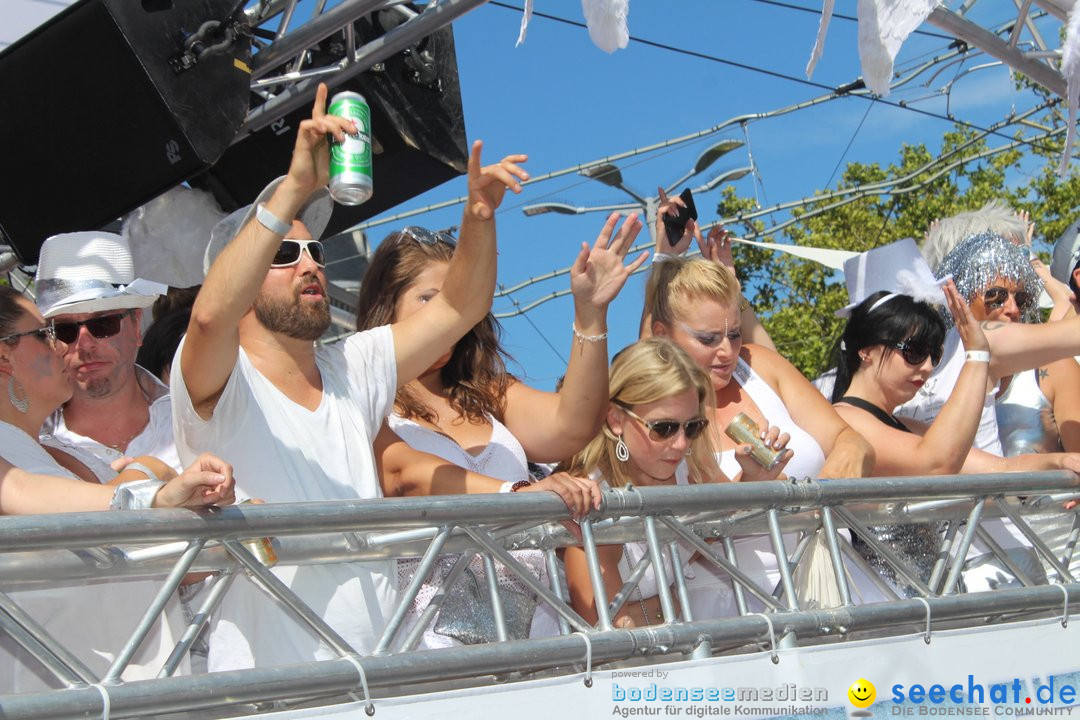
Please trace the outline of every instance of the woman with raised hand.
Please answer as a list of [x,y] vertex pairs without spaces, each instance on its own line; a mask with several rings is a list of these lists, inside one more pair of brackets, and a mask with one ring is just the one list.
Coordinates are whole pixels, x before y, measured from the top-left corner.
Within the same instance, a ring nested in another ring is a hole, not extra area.
[[[782,356],[761,346],[743,343],[738,282],[728,269],[706,259],[673,258],[654,265],[646,290],[647,321],[652,334],[669,338],[688,353],[709,378],[716,395],[716,407],[710,413],[711,428],[718,446],[720,467],[730,477],[739,471],[736,453],[749,452],[724,435],[724,429],[742,412],[767,432],[769,440],[781,433],[790,436],[786,446],[793,453],[784,473],[795,478],[854,478],[867,476],[873,468],[873,448],[843,420],[806,378]],[[765,534],[735,538],[736,559],[741,570],[757,581],[766,592],[772,592],[780,580],[779,566],[771,540]],[[794,535],[784,535],[787,552],[794,551]]]
[[[592,247],[584,242],[570,271],[574,306],[570,360],[559,392],[545,392],[529,387],[507,372],[497,323],[491,313],[421,376],[398,390],[394,411],[374,444],[384,492],[387,496],[512,491],[552,491],[559,494],[577,517],[599,504],[599,492],[593,482],[558,474],[531,485],[527,462],[551,463],[575,454],[596,434],[606,406],[604,389],[607,381],[606,310],[632,272],[646,260],[647,252],[626,265],[625,258],[642,225],[635,214],[628,217],[617,232],[618,212],[609,217]],[[358,330],[402,320],[418,310],[439,292],[456,245],[451,236],[414,227],[389,235],[376,250],[361,286],[358,308]],[[546,576],[541,552],[524,550],[515,556],[542,578]],[[551,634],[555,631],[554,615],[546,607],[538,614],[532,635]],[[424,643],[430,647],[448,643],[428,630]],[[412,573],[398,572],[406,583]]]
[[[1003,472],[1044,469],[1080,468],[1077,456],[1061,453],[1004,458],[973,447],[986,394],[991,351],[983,327],[950,280],[945,287],[946,301],[965,351],[965,359],[949,397],[929,427],[893,415],[892,409],[911,399],[920,389],[942,357],[946,323],[934,308],[907,295],[881,291],[867,297],[854,309],[842,335],[840,360],[833,396],[837,412],[874,446],[876,458],[874,476],[889,476]],[[908,525],[875,528],[880,538],[927,579],[941,545],[937,525]],[[861,547],[872,563],[892,581],[892,569]],[[901,590],[910,595],[914,589],[906,587]]]
[[[118,474],[89,454],[79,454],[79,449],[44,446],[38,441],[38,431],[47,417],[72,395],[72,387],[62,357],[67,346],[57,340],[51,324],[44,320],[34,303],[9,287],[0,287],[0,378],[6,385],[6,400],[0,401],[0,514],[28,514],[156,507],[200,507],[233,502],[232,467],[211,455],[202,455],[179,476],[160,460],[142,456]],[[159,584],[152,580],[124,579],[82,582],[44,590],[19,590],[4,588],[21,607],[54,634],[90,669],[103,674],[155,596]],[[183,626],[177,601],[171,601],[124,673],[124,680],[155,677],[171,652]],[[0,638],[0,695],[63,686],[9,637]],[[93,622],[87,622],[88,607],[93,613]]]

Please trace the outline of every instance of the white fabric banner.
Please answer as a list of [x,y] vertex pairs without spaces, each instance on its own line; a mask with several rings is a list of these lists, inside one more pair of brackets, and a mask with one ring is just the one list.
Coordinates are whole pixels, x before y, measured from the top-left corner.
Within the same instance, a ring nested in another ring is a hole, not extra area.
[[[771,662],[769,652],[595,671],[591,688],[584,687],[582,675],[383,700],[375,693],[376,716],[382,720],[412,718],[510,718],[514,720],[593,719],[639,716],[697,718],[717,716],[767,718],[845,718],[964,717],[1009,718],[1027,715],[1080,716],[1077,692],[1080,681],[1080,630],[1076,621],[1063,628],[1058,618],[991,627],[935,632],[927,645],[921,633],[899,637],[838,643],[778,651],[779,663]],[[280,720],[302,718],[362,718],[363,702],[349,705],[261,716]],[[858,707],[849,698],[849,688],[861,699]],[[874,687],[870,698],[866,685]]]

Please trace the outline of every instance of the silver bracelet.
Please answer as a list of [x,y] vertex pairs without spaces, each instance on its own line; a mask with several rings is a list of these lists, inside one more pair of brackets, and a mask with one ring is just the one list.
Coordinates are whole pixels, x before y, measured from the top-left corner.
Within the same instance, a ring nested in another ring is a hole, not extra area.
[[259,223],[269,230],[277,235],[284,237],[291,231],[291,223],[286,223],[277,217],[261,203],[257,205],[255,217]]
[[153,507],[153,502],[157,493],[165,483],[155,478],[125,482],[117,486],[109,506],[109,510],[123,510],[146,509]]
[[577,329],[576,324],[572,324],[573,337],[581,343],[590,342],[594,343],[606,340],[608,333],[606,332],[596,335],[586,335],[582,333]]
[[991,359],[991,355],[989,351],[968,350],[965,354],[966,361],[976,362],[989,363]]

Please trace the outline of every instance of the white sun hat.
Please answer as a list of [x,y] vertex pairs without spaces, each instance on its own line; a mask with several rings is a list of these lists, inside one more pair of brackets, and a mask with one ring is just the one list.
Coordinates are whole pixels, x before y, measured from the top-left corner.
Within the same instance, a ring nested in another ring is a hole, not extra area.
[[848,317],[853,309],[870,295],[882,290],[897,294],[905,294],[932,304],[944,304],[945,299],[942,287],[948,278],[937,279],[921,254],[914,240],[907,238],[857,255],[844,262],[844,272],[850,303],[834,313],[839,317]]
[[35,280],[36,302],[45,319],[61,314],[93,313],[108,310],[146,308],[153,304],[157,297],[167,292],[167,285],[135,278],[131,253],[127,241],[117,234],[100,231],[87,231],[60,234],[48,238],[41,247]]
[[[224,248],[254,216],[257,206],[268,201],[285,176],[281,176],[272,181],[261,192],[252,204],[235,211],[221,220],[213,227],[204,257],[203,269],[206,273],[217,257]],[[296,217],[307,227],[313,239],[320,240],[330,220],[334,205],[327,188],[323,187],[314,192],[300,209]]]

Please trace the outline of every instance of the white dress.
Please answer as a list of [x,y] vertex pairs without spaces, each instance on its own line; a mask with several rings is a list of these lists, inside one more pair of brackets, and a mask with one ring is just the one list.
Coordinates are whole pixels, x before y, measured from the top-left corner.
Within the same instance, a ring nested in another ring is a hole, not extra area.
[[[412,448],[438,456],[468,470],[500,480],[512,482],[529,479],[526,456],[517,438],[496,418],[487,416],[492,428],[491,438],[478,455],[468,452],[449,436],[393,413],[388,418],[388,426]],[[441,578],[449,571],[456,556],[447,556],[439,560],[415,599],[395,642],[404,638],[431,600],[438,587],[433,576]],[[537,603],[528,631],[529,637],[545,637],[559,634],[557,616],[551,608],[541,601]],[[530,608],[535,596],[521,580],[507,571],[496,560],[497,578],[508,597],[520,598],[519,607]],[[454,632],[449,625],[455,624],[447,617],[442,617],[429,625],[418,644],[419,648],[449,647],[460,643],[449,635],[435,631],[440,627],[447,632]],[[477,555],[470,564],[469,571],[478,581],[478,588],[472,587],[472,577],[457,581],[455,593],[470,593],[479,591],[480,597],[486,599],[486,575],[481,558]],[[512,551],[514,558],[543,582],[547,583],[547,572],[543,552],[538,550]],[[404,559],[397,562],[398,593],[403,593],[418,569],[419,559]],[[446,620],[446,625],[440,626],[440,620]]]
[[[99,677],[104,675],[160,588],[162,579],[131,578],[94,581],[49,582],[49,587],[41,589],[8,589],[0,579],[0,588]],[[153,679],[169,656],[184,627],[178,599],[175,594],[122,676],[124,680]],[[0,633],[0,695],[65,687],[48,670],[4,633]],[[36,440],[15,426],[0,421],[0,457],[27,472],[81,480],[59,465]],[[98,480],[106,481],[116,475],[106,467]],[[176,674],[189,672],[186,658]]]
[[[794,452],[785,469],[785,474],[793,478],[817,478],[825,461],[824,453],[814,437],[796,423],[781,399],[769,384],[756,373],[743,359],[739,357],[733,378],[753,401],[769,424],[791,435],[787,448]],[[733,539],[739,569],[751,578],[767,593],[771,593],[780,581],[779,567],[771,539],[768,535],[754,535]],[[717,454],[722,471],[731,479],[741,471],[733,449]],[[796,533],[785,533],[783,537],[786,550],[789,556],[795,549],[798,539]],[[758,599],[747,596],[750,609],[762,609]],[[710,564],[709,572],[721,573],[719,569]]]

